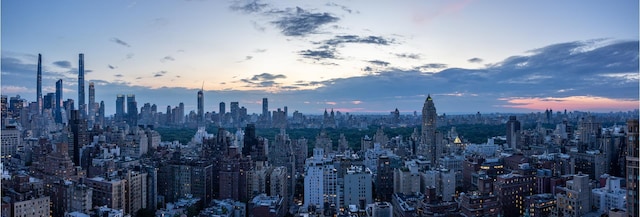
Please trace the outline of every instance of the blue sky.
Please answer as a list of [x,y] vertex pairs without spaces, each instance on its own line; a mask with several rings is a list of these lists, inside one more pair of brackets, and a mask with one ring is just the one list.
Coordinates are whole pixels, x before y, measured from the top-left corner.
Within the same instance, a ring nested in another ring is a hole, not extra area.
[[43,91],[53,93],[56,79],[64,79],[64,98],[77,99],[77,80],[78,52],[85,55],[86,81],[96,83],[96,100],[104,100],[108,114],[114,113],[116,94],[135,94],[139,105],[146,103],[156,104],[160,110],[184,102],[187,110],[195,109],[197,90],[204,86],[206,111],[217,110],[218,102],[238,101],[251,112],[260,113],[261,98],[268,97],[271,111],[284,106],[305,113],[318,113],[331,108],[345,112],[369,112],[386,113],[396,108],[406,113],[420,110],[427,94],[432,94],[439,113],[512,112],[531,112],[550,108],[554,110],[624,111],[638,108],[638,1],[620,1],[615,4],[599,1],[270,1],[223,1],[203,0],[181,1],[3,1],[1,19],[2,95],[19,96],[35,102],[37,53],[43,54]]

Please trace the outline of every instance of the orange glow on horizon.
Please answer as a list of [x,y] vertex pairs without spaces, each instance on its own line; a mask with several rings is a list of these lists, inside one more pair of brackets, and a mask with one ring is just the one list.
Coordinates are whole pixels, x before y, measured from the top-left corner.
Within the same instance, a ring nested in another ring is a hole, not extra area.
[[571,96],[567,97],[536,97],[526,98],[524,97],[504,98],[499,99],[509,102],[502,107],[517,108],[536,110],[546,110],[544,109],[562,110],[566,109],[571,111],[576,110],[603,111],[625,111],[637,109],[640,107],[640,101],[636,99],[616,99],[592,96]]

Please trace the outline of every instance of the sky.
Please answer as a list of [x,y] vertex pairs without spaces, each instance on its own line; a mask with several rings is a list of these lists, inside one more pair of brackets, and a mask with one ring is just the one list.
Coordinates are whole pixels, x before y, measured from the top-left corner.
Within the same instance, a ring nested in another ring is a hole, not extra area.
[[104,101],[107,115],[114,114],[116,94],[135,94],[139,107],[145,103],[156,104],[160,113],[183,102],[187,111],[196,109],[197,91],[204,88],[205,110],[218,112],[219,103],[237,101],[251,113],[261,113],[262,98],[268,98],[270,111],[287,106],[290,113],[296,110],[306,114],[319,114],[326,109],[354,113],[387,113],[397,108],[406,115],[421,110],[427,95],[431,95],[439,113],[522,113],[555,110],[606,112],[635,110],[639,108],[639,29],[638,0],[624,0],[613,4],[602,1],[507,1],[439,0],[393,1],[231,1],[209,0],[107,1],[3,1],[1,7],[1,93],[10,97],[18,95],[30,101],[36,101],[36,80],[37,54],[43,54],[43,94],[55,91],[55,81],[63,79],[64,99],[77,99],[78,53],[84,53],[86,88],[91,81],[96,84],[96,102]]

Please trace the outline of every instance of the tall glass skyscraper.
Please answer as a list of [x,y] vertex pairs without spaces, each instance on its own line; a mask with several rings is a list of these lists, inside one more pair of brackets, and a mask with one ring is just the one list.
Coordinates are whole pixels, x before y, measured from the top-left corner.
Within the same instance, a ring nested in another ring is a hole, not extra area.
[[62,102],[63,104],[63,81],[64,80],[60,79],[56,82],[56,88],[55,111],[55,122],[58,123],[63,123],[62,111],[63,109]]
[[197,121],[199,126],[204,125],[204,101],[203,90],[201,90],[197,92],[197,116],[198,120]]

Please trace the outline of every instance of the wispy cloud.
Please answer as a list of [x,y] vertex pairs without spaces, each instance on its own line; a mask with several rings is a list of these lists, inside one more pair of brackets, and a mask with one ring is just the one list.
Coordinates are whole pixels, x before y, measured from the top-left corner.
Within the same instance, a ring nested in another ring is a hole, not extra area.
[[379,66],[383,66],[385,67],[389,65],[389,62],[378,60],[370,60],[372,61],[368,61],[369,63]]
[[422,57],[418,54],[408,53],[398,53],[400,54],[395,54],[396,56],[400,58],[415,59],[419,59]]
[[230,7],[230,9],[234,11],[238,11],[246,13],[255,13],[260,12],[268,6],[268,4],[264,3],[259,3],[259,1],[257,0],[244,1],[240,0],[233,3]]
[[307,50],[299,51],[298,53],[305,58],[317,60],[328,59],[338,59],[335,49],[331,49],[325,48],[327,49],[311,50]]
[[110,39],[110,41],[126,47],[131,47],[128,43],[118,38],[114,37]]
[[160,77],[164,76],[167,72],[168,71],[161,71],[153,73],[153,77]]
[[65,60],[61,61],[57,61],[53,62],[53,64],[61,68],[63,68],[68,69],[72,67],[70,62]]
[[289,36],[305,36],[309,34],[317,33],[317,30],[322,26],[330,23],[337,22],[339,18],[329,13],[323,12],[317,13],[313,13],[305,10],[297,6],[294,12],[288,12],[291,10],[283,11],[275,11],[272,13],[277,13],[283,15],[276,20],[272,22],[275,26],[281,30],[282,34]]
[[475,57],[475,58],[468,59],[467,61],[471,63],[482,63],[483,61],[483,59]]
[[342,44],[349,43],[373,44],[380,45],[389,45],[395,42],[394,41],[393,39],[386,38],[379,36],[369,36],[363,37],[355,35],[338,35],[331,39],[326,40],[318,43],[334,46],[338,46]]
[[107,67],[110,69],[116,69],[117,67],[109,64]]
[[171,56],[166,56],[164,57],[160,60],[160,61],[164,63],[164,62],[171,61],[175,61],[175,58]]

